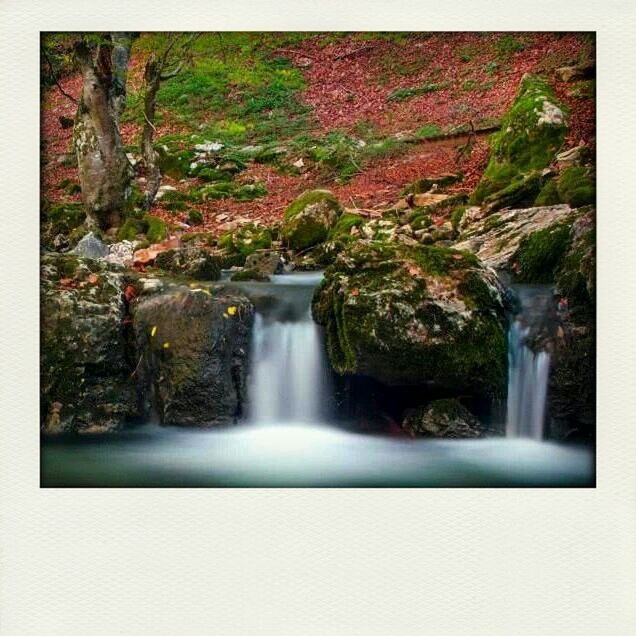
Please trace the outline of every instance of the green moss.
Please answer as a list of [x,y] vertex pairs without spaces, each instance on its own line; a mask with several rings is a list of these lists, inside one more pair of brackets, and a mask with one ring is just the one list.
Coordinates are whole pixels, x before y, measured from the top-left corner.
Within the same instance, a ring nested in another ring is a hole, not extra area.
[[543,182],[543,177],[540,172],[536,171],[523,176],[516,177],[509,185],[487,196],[483,199],[483,203],[492,211],[501,209],[507,207],[525,207],[533,204],[541,189]]
[[329,240],[342,239],[347,239],[351,237],[351,229],[354,227],[359,227],[364,224],[364,218],[360,215],[349,213],[343,213],[338,219],[337,223],[330,231],[328,236]]
[[289,205],[284,214],[284,221],[281,233],[283,240],[293,249],[300,250],[305,249],[326,240],[331,229],[336,223],[342,212],[342,207],[334,195],[326,190],[314,190],[305,192]]
[[544,103],[548,103],[565,112],[565,108],[557,100],[553,90],[545,80],[537,76],[525,75],[513,104],[502,120],[500,131],[491,136],[491,154],[489,162],[479,183],[471,198],[471,203],[480,204],[487,197],[508,186],[514,181],[521,179],[531,172],[543,170],[552,162],[564,139],[567,127],[564,123],[539,123]]
[[251,224],[247,224],[240,227],[235,230],[224,233],[220,236],[217,243],[220,248],[224,250],[229,254],[233,255],[237,254],[241,256],[243,260],[250,254],[261,249],[270,249],[272,242],[271,232],[268,229]]
[[452,226],[455,231],[458,231],[462,219],[466,211],[466,206],[457,206],[451,211],[450,219]]
[[63,203],[49,204],[44,202],[42,206],[42,212],[51,225],[51,234],[64,233],[68,233],[75,228],[81,225],[86,220],[86,214],[82,203]]
[[417,96],[441,90],[446,87],[446,83],[428,83],[417,87],[396,89],[387,97],[387,101],[392,102],[398,102],[407,100]]
[[193,150],[179,150],[172,152],[162,145],[156,147],[158,158],[158,165],[162,174],[169,176],[175,179],[181,179],[188,175],[190,164],[196,156]]
[[555,179],[550,179],[545,184],[537,196],[534,203],[535,206],[549,206],[558,204],[561,202],[557,187],[557,183]]
[[188,214],[188,221],[190,225],[201,225],[203,222],[203,216],[201,212],[197,210],[190,210]]
[[594,203],[596,196],[595,184],[588,171],[585,167],[579,166],[574,166],[566,169],[560,174],[557,185],[558,194],[562,202],[567,203],[573,207],[580,207]]
[[126,219],[120,228],[117,234],[117,239],[120,241],[125,240],[132,241],[140,234],[144,234],[148,227],[147,223],[139,219],[129,217],[131,218]]
[[243,270],[236,272],[231,276],[230,280],[235,282],[248,281],[266,282],[270,280],[270,277],[254,269],[243,269]]
[[410,217],[409,222],[413,230],[425,229],[431,226],[433,222],[430,215],[423,211],[418,213],[415,213]]
[[517,281],[527,283],[554,283],[555,274],[567,251],[570,240],[570,227],[566,224],[562,224],[555,227],[546,228],[535,232],[527,236],[520,242],[518,250],[515,255],[513,269],[517,270]]
[[263,183],[257,183],[253,184],[246,184],[234,190],[232,197],[240,201],[251,201],[257,198],[263,197],[267,195],[267,189]]
[[454,174],[446,174],[435,177],[421,178],[409,185],[403,190],[403,194],[417,194],[429,192],[434,185],[442,189],[462,181],[463,177],[463,173],[458,173]]
[[151,244],[163,241],[167,236],[167,227],[165,222],[157,216],[147,215],[143,219],[147,225],[146,236]]

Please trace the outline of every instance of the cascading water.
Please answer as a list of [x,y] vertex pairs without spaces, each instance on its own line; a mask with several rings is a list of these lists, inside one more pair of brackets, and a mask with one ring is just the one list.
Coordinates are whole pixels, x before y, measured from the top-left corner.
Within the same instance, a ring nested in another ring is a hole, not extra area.
[[278,277],[278,283],[270,286],[269,302],[259,309],[259,302],[253,330],[249,395],[249,419],[253,422],[293,422],[316,423],[323,422],[326,415],[327,391],[325,353],[319,330],[311,316],[310,307],[311,295],[320,278],[315,275],[298,274]]
[[507,437],[527,437],[539,440],[543,438],[550,364],[550,354],[546,351],[535,351],[528,346],[528,339],[550,328],[552,297],[550,288],[541,286],[519,286],[516,290],[521,306],[521,310],[510,327],[508,335],[508,383],[506,433]]

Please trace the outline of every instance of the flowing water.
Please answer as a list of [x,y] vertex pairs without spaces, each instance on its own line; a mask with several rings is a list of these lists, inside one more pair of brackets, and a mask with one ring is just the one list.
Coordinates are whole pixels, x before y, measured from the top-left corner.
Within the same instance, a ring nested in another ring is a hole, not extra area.
[[306,487],[370,486],[379,487],[591,486],[594,482],[594,457],[590,448],[540,441],[539,431],[545,397],[543,380],[547,380],[547,362],[524,350],[525,331],[534,324],[530,317],[541,314],[542,292],[521,289],[522,310],[510,333],[511,351],[510,398],[508,405],[509,436],[472,440],[418,440],[345,431],[335,414],[333,393],[321,329],[311,320],[310,301],[321,275],[304,273],[273,277],[273,283],[242,283],[241,288],[251,297],[257,309],[252,342],[248,418],[237,426],[208,430],[184,430],[150,424],[115,435],[86,438],[65,437],[43,440],[41,450],[41,482],[42,486],[131,487],[260,487],[271,486]]
[[515,290],[520,304],[520,310],[510,326],[508,334],[508,382],[506,432],[507,437],[526,437],[538,440],[543,438],[546,409],[546,403],[550,366],[550,353],[544,350],[531,348],[531,342],[549,334],[553,321],[552,310],[553,302],[552,291],[549,286],[527,286],[516,286]]

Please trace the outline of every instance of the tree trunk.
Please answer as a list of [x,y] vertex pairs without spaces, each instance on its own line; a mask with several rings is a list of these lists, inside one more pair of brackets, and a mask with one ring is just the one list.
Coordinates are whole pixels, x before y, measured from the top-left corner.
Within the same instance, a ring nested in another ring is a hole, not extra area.
[[153,56],[148,62],[145,69],[146,91],[144,99],[144,125],[142,136],[141,150],[146,171],[146,186],[144,196],[144,206],[146,210],[150,209],[161,183],[161,173],[158,164],[158,155],[153,145],[155,112],[156,108],[156,96],[160,86],[161,78],[161,63]]
[[86,43],[80,42],[75,46],[75,56],[82,74],[83,86],[74,131],[74,145],[77,156],[82,195],[87,215],[87,224],[105,230],[119,225],[130,193],[132,169],[124,151],[119,129],[119,116],[125,100],[125,89],[126,71],[132,38],[117,33],[115,44],[100,44],[95,61]]

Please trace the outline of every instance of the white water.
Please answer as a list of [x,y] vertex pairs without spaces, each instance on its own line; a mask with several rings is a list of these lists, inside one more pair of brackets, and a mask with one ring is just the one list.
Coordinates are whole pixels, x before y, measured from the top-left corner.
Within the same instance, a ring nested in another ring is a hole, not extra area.
[[[318,327],[312,319],[309,306],[311,294],[300,293],[295,302],[296,312],[257,312],[253,330],[249,395],[249,419],[253,422],[294,422],[317,423],[325,420],[325,371],[324,350]],[[299,281],[299,286],[312,290],[316,283],[315,278],[296,276],[281,277],[280,284],[285,286],[289,292],[289,282]]]
[[550,354],[545,351],[533,351],[526,343],[529,335],[537,333],[547,328],[552,300],[550,288],[535,286],[520,286],[517,291],[521,305],[521,312],[510,327],[508,334],[508,383],[506,433],[507,437],[522,437],[543,440],[546,411],[546,404],[550,367]]
[[539,440],[543,438],[545,410],[550,363],[550,354],[544,351],[534,352],[525,344],[525,340],[529,333],[529,328],[524,328],[518,319],[510,327],[508,338],[509,379],[508,385],[506,433],[508,437],[527,437]]

